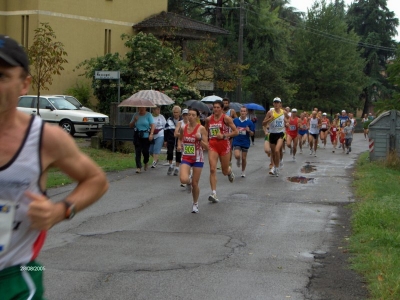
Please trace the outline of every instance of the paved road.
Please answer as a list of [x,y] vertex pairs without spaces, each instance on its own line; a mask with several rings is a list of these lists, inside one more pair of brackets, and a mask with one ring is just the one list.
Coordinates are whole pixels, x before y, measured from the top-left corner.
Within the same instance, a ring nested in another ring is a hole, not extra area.
[[[50,299],[267,299],[305,299],[315,253],[326,253],[330,246],[328,242],[337,224],[337,208],[334,203],[352,203],[350,170],[359,153],[367,150],[368,145],[361,134],[356,134],[352,154],[332,153],[331,148],[318,150],[318,157],[309,156],[307,151],[298,155],[297,162],[292,162],[287,152],[284,158],[284,167],[279,178],[268,176],[267,158],[263,151],[263,140],[256,138],[256,145],[250,148],[246,178],[237,177],[232,185],[219,171],[218,178],[218,195],[220,203],[214,204],[208,203],[209,187],[209,167],[205,165],[200,184],[199,214],[191,214],[191,198],[179,184],[177,177],[166,175],[167,167],[161,166],[138,175],[132,170],[108,175],[111,183],[109,192],[91,208],[77,215],[73,220],[59,224],[50,231],[44,248],[39,258],[45,267],[46,296]],[[72,186],[49,190],[49,195],[56,200],[63,198]],[[314,179],[305,184],[288,181],[288,176],[303,176]],[[308,164],[314,166],[314,171],[307,174],[300,170]],[[240,174],[234,163],[236,174]]]

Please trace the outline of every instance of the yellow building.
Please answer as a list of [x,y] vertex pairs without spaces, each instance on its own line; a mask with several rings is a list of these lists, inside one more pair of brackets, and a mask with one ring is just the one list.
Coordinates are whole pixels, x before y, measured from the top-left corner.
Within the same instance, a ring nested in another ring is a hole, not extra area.
[[78,73],[73,71],[76,66],[86,59],[116,52],[123,56],[127,51],[120,37],[122,33],[131,34],[135,33],[132,26],[151,16],[167,10],[168,0],[28,0],[0,0],[0,34],[5,34],[20,42],[23,46],[28,47],[33,43],[34,30],[42,23],[48,22],[57,36],[57,41],[62,42],[68,55],[68,63],[63,66],[65,70],[58,76],[54,76],[53,85],[49,87],[50,91],[41,91],[46,94],[61,94],[67,89],[75,85],[83,77],[78,77]]

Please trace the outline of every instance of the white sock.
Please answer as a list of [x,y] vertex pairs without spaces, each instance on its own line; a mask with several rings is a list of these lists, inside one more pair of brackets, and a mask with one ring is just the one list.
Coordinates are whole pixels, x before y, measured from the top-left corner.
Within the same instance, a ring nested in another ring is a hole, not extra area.
[[216,190],[212,190],[212,194],[216,194]]

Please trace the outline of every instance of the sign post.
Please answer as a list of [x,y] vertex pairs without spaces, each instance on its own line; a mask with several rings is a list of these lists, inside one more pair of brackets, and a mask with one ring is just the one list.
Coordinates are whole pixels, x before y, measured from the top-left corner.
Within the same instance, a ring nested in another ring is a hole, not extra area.
[[[99,80],[110,79],[118,79],[118,106],[120,103],[120,71],[95,71],[95,79],[101,79]],[[117,125],[120,125],[120,114],[119,109],[118,107],[117,114]]]

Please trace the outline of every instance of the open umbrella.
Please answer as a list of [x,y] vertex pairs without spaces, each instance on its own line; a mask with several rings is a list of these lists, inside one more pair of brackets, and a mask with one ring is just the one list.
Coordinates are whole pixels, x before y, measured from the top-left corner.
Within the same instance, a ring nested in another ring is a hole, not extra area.
[[222,100],[222,98],[218,96],[214,95],[210,95],[212,96],[208,96],[202,99],[201,101],[203,102],[207,102],[211,103],[216,101],[217,100]]
[[137,98],[150,100],[154,105],[169,105],[174,103],[175,101],[165,94],[158,91],[152,90],[142,90],[132,95],[132,97]]
[[211,112],[209,108],[206,103],[202,102],[198,100],[188,100],[183,103],[184,104],[188,107],[195,108],[199,110],[204,112],[209,113]]
[[151,100],[134,97],[134,95],[133,95],[127,99],[122,101],[118,106],[121,107],[156,107],[156,106]]
[[237,112],[240,112],[240,110],[243,105],[237,102],[230,102],[229,104],[229,108],[233,109]]
[[252,110],[256,110],[265,111],[265,108],[262,106],[258,104],[254,103],[247,103],[243,105],[248,109]]

